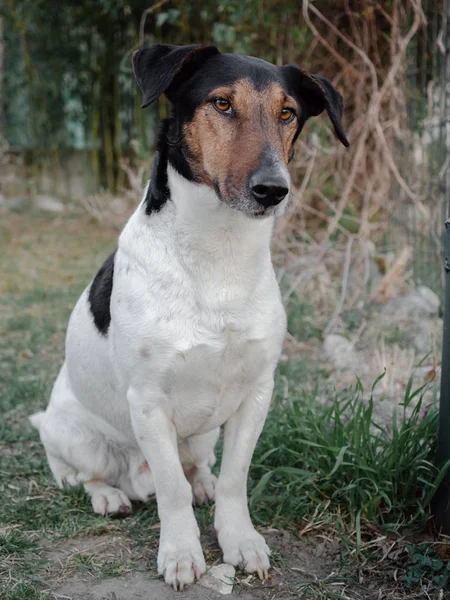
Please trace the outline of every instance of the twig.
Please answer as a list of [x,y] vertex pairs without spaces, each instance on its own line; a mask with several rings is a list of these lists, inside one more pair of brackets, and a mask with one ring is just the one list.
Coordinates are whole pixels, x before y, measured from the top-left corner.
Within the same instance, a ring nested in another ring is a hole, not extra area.
[[409,261],[412,252],[410,247],[405,247],[401,252],[391,267],[372,293],[370,297],[371,301],[381,303],[386,301],[392,293],[392,287],[398,284],[401,279],[405,276],[403,275]]
[[332,316],[328,324],[325,329],[324,334],[327,335],[333,330],[336,321],[342,310],[347,290],[348,281],[351,259],[351,251],[354,239],[354,236],[350,236],[347,241],[344,267],[342,279],[342,284],[340,297],[338,303]]
[[374,93],[378,88],[378,80],[375,67],[364,51],[357,46],[324,16],[314,5],[310,4],[309,0],[303,0],[303,13],[306,21],[308,16],[308,8],[339,37],[360,56],[367,66],[371,74],[373,91]]
[[142,48],[144,44],[144,32],[146,19],[148,15],[152,13],[159,8],[165,5],[169,0],[161,0],[149,8],[144,10],[141,16],[139,32],[139,44]]

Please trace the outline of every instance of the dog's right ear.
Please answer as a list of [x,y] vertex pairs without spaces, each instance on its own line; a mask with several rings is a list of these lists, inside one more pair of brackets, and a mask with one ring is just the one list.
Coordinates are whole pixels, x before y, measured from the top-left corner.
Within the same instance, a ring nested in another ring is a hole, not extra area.
[[142,108],[147,107],[161,95],[168,92],[176,77],[184,71],[188,65],[192,67],[203,62],[212,55],[219,54],[219,50],[214,45],[203,45],[177,46],[161,44],[135,51],[132,56],[133,69],[136,79],[143,94]]
[[288,65],[279,68],[297,100],[302,103],[305,109],[305,118],[318,115],[324,110],[326,110],[334,128],[337,137],[346,148],[350,145],[348,141],[342,124],[343,104],[343,99],[341,95],[328,79],[322,76],[312,74],[305,70],[295,65]]

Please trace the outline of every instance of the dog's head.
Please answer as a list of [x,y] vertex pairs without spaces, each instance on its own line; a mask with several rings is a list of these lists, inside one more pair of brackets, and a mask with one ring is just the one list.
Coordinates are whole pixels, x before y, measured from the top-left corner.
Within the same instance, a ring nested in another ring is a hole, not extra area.
[[343,101],[341,96],[328,80],[318,75],[313,75],[294,65],[279,67],[254,57],[220,53],[215,46],[183,46],[157,45],[151,48],[139,50],[133,54],[133,66],[136,78],[143,94],[143,108],[148,106],[164,93],[173,106],[167,135],[170,148],[169,160],[180,173],[191,181],[205,184],[214,189],[219,199],[234,208],[254,216],[266,216],[283,213],[291,187],[287,165],[293,154],[293,146],[306,120],[327,110],[337,136],[345,146],[349,145],[342,126]]

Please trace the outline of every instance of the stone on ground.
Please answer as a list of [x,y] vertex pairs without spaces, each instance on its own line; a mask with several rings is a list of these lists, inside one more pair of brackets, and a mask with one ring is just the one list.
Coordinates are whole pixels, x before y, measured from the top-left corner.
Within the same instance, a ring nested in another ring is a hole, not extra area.
[[60,213],[64,212],[65,208],[63,203],[57,198],[49,195],[40,194],[35,197],[34,202],[35,205],[38,209],[50,212]]
[[205,575],[203,575],[199,582],[200,585],[206,588],[211,589],[223,595],[227,595],[232,593],[235,574],[235,569],[232,565],[226,564],[220,564],[210,568]]

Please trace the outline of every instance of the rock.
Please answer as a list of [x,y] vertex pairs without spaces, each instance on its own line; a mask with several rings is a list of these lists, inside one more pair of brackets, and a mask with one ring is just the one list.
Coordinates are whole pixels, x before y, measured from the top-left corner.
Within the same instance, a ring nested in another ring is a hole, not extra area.
[[383,315],[397,318],[398,319],[405,319],[417,317],[422,317],[439,316],[440,300],[437,294],[430,289],[424,286],[420,286],[406,295],[390,299],[384,306],[382,310]]
[[433,319],[421,319],[416,322],[411,329],[412,342],[419,354],[419,358],[423,358],[426,354],[434,351],[440,357],[441,349],[441,343],[443,331],[443,321],[439,318],[435,318]]
[[232,565],[226,564],[222,564],[211,567],[201,578],[198,584],[204,587],[215,591],[223,595],[227,595],[232,593],[235,574],[235,569]]
[[362,358],[359,353],[355,351],[351,342],[343,336],[335,334],[329,334],[324,341],[323,346],[326,357],[338,368],[343,369],[350,369],[354,371],[361,371],[363,368],[363,363]]
[[8,198],[0,193],[0,209],[11,209],[13,210],[22,208],[25,204],[25,199],[20,197],[16,197]]
[[47,211],[51,212],[60,213],[64,212],[65,208],[63,203],[55,197],[48,195],[37,195],[34,199],[34,204],[38,209]]

